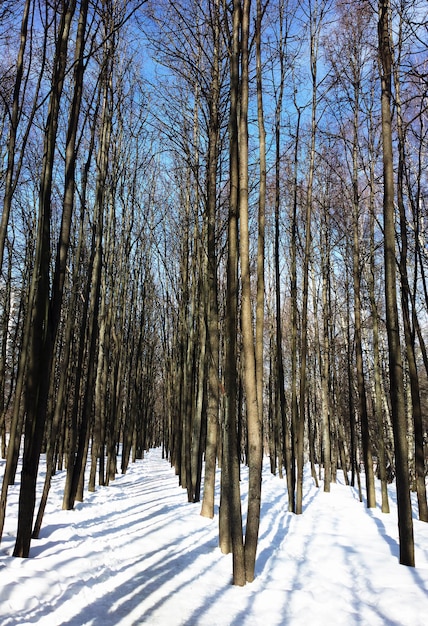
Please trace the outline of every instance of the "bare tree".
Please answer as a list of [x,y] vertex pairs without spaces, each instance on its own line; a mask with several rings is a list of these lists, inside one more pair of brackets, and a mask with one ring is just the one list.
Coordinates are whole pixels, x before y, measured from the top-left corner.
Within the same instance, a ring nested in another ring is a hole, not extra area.
[[213,56],[211,80],[211,93],[209,111],[208,155],[207,172],[207,216],[208,309],[208,384],[209,390],[207,412],[207,438],[205,456],[205,471],[203,500],[201,515],[209,517],[214,517],[215,470],[218,445],[220,388],[219,367],[219,324],[216,236],[217,178],[220,124],[219,108],[220,104],[220,0],[214,0],[212,7],[213,45]]
[[395,448],[399,538],[400,542],[400,564],[415,566],[412,512],[410,494],[408,459],[407,430],[402,360],[400,341],[396,285],[395,213],[394,208],[394,178],[392,132],[392,93],[393,61],[391,45],[391,20],[389,0],[379,0],[378,38],[381,86],[383,165],[383,193],[385,284],[386,318],[388,343],[391,409]]
[[51,333],[49,314],[51,201],[54,159],[61,97],[66,69],[68,44],[71,25],[75,9],[75,0],[63,2],[57,39],[48,115],[45,133],[44,155],[40,188],[37,244],[27,316],[29,321],[28,365],[25,394],[25,405],[26,413],[24,450],[19,503],[18,528],[14,552],[15,556],[25,557],[29,554],[36,494],[36,482],[46,416],[50,377],[42,374],[51,372],[54,338]]

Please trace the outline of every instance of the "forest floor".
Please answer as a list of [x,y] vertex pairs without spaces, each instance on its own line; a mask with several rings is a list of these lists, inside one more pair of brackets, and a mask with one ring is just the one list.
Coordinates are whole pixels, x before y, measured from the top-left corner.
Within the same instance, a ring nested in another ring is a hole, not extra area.
[[[0,548],[0,624],[4,626],[37,624],[43,626],[101,626],[145,624],[167,626],[189,625],[212,626],[325,626],[426,626],[428,611],[428,525],[414,518],[416,568],[399,566],[395,486],[390,487],[391,514],[382,514],[379,508],[368,510],[360,503],[356,489],[344,485],[341,471],[329,494],[314,486],[308,468],[304,483],[304,513],[299,517],[287,512],[286,482],[270,474],[269,461],[265,459],[259,546],[255,581],[241,588],[231,585],[232,560],[230,555],[222,555],[218,547],[218,506],[214,520],[201,518],[199,504],[189,504],[173,470],[154,448],[108,486],[99,488],[71,511],[61,510],[65,473],[60,472],[55,475],[40,537],[32,542],[30,559],[12,558],[16,527],[19,484],[10,487],[4,536]],[[241,487],[245,520],[247,483],[247,470],[243,467]],[[5,462],[0,460],[0,480]]]

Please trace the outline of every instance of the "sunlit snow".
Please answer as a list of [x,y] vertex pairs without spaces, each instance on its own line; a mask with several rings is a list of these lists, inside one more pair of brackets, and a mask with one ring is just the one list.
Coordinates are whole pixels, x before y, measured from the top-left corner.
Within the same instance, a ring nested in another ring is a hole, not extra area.
[[[188,504],[186,492],[180,487],[174,471],[157,448],[150,451],[107,487],[98,487],[95,493],[85,492],[85,503],[78,503],[73,511],[61,511],[65,473],[55,474],[40,539],[32,541],[30,559],[13,558],[19,484],[10,487],[4,536],[0,548],[0,625],[7,626],[22,624],[96,626],[147,624],[167,626],[190,625],[213,626],[272,626],[277,625],[328,626],[425,626],[428,622],[428,524],[414,520],[416,569],[400,566],[398,560],[398,538],[395,487],[390,488],[391,514],[382,514],[379,507],[369,511],[359,502],[357,491],[344,485],[341,471],[329,494],[315,487],[309,473],[304,478],[304,514],[298,517],[287,512],[286,482],[270,474],[268,459],[264,467],[260,536],[255,581],[242,588],[231,586],[231,555],[222,555],[218,547],[218,506],[214,520],[201,518],[199,504]],[[241,484],[244,515],[248,471],[243,467]],[[5,462],[0,460],[1,479]]]

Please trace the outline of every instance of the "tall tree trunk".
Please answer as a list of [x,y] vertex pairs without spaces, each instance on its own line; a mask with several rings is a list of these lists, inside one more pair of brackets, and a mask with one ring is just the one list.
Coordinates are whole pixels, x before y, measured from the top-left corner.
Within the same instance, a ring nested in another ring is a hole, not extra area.
[[241,30],[241,103],[239,119],[239,195],[241,287],[242,291],[241,302],[241,313],[243,356],[243,379],[245,394],[247,421],[248,455],[249,475],[248,508],[245,541],[245,568],[247,581],[253,581],[260,519],[261,490],[262,448],[261,421],[259,418],[254,337],[252,318],[251,292],[248,202],[248,133],[249,51],[248,46],[250,18],[250,0],[243,0]]
[[220,0],[213,0],[213,17],[214,55],[212,67],[211,84],[210,113],[208,135],[207,194],[207,244],[208,266],[207,280],[208,298],[207,324],[208,360],[207,440],[205,450],[205,471],[203,501],[201,515],[205,517],[214,518],[215,474],[218,440],[219,406],[220,390],[219,367],[219,325],[218,302],[216,235],[217,182],[219,122],[220,72],[219,60],[220,54]]
[[379,53],[381,76],[381,97],[384,195],[383,202],[384,224],[384,249],[386,316],[388,343],[390,386],[391,409],[395,448],[397,501],[398,507],[398,523],[400,550],[400,564],[415,566],[413,526],[409,479],[407,432],[403,375],[396,287],[395,221],[394,200],[394,181],[391,102],[392,66],[393,60],[391,47],[390,4],[389,0],[379,0],[379,19],[378,23]]
[[0,226],[0,272],[2,271],[5,245],[14,188],[14,179],[15,161],[16,143],[20,113],[20,96],[24,70],[25,52],[27,43],[29,13],[30,15],[31,0],[26,0],[22,12],[22,17],[20,39],[20,45],[18,54],[11,112],[10,126],[7,150],[7,163],[3,204],[3,209]]
[[8,400],[6,397],[6,380],[5,382],[8,351],[8,343],[10,340],[10,323],[13,303],[12,296],[12,260],[10,254],[8,260],[7,271],[5,275],[4,291],[2,295],[2,299],[3,311],[0,317],[0,341],[1,345],[0,352],[0,457],[5,459],[7,450],[6,439],[6,412],[10,404],[11,392],[13,388],[13,372],[10,374]]
[[[374,411],[377,425],[378,453],[379,457],[378,462],[381,485],[381,508],[383,513],[390,513],[388,496],[386,468],[384,424],[382,406],[382,390],[381,369],[379,335],[379,328],[378,309],[376,304],[375,291],[375,236],[374,177],[375,173],[374,171],[375,161],[373,158],[370,168],[370,268],[368,280],[370,304],[373,328],[373,343],[374,395]],[[374,154],[373,150],[370,154]]]
[[362,443],[365,471],[367,507],[372,508],[376,506],[376,500],[374,484],[374,476],[368,416],[365,379],[363,361],[361,317],[361,284],[360,276],[361,272],[360,253],[359,213],[360,209],[358,183],[358,152],[359,102],[359,81],[356,76],[354,88],[354,113],[353,136],[353,149],[352,158],[353,162],[352,185],[353,194],[352,198],[353,216],[353,270],[354,304],[355,341],[356,361],[356,369],[358,393],[358,404],[361,423]]
[[259,172],[260,179],[259,186],[258,229],[257,268],[257,295],[256,318],[256,341],[255,346],[257,390],[259,421],[262,429],[263,425],[264,354],[264,301],[265,283],[264,279],[265,267],[265,217],[266,195],[266,135],[264,119],[262,71],[261,30],[263,9],[261,0],[257,0],[256,33],[256,64],[257,86],[257,108],[259,139],[259,157],[260,161]]
[[[75,181],[75,172],[77,156],[76,145],[78,123],[82,97],[84,69],[83,57],[88,9],[88,0],[81,1],[78,27],[76,39],[73,96],[69,113],[66,147],[64,200],[61,224],[60,237],[58,242],[50,311],[51,315],[50,330],[52,337],[52,350],[55,350],[55,345],[57,341],[63,297],[67,258],[70,241],[71,226],[74,209]],[[59,426],[62,413],[55,410],[50,431],[50,435],[47,445],[47,467],[43,493],[33,532],[33,539],[38,537],[49,492],[51,477],[54,470],[53,462]],[[57,393],[63,395],[65,384],[70,347],[71,334],[69,331],[65,348],[66,354],[62,356],[62,368],[61,372],[62,384]],[[63,398],[59,397],[55,403],[58,410],[63,404]],[[71,321],[66,323],[69,330]],[[50,376],[54,377],[54,369]]]
[[[202,446],[203,426],[203,402],[206,376],[205,357],[201,359],[201,353],[205,354],[206,348],[206,331],[204,319],[200,324],[201,319],[200,310],[206,308],[205,283],[207,272],[206,255],[202,253],[200,240],[206,241],[206,228],[203,222],[201,234],[196,211],[193,227],[193,251],[191,305],[191,322],[189,344],[191,348],[190,375],[192,392],[190,402],[191,407],[189,431],[190,446],[189,451],[189,478],[187,488],[189,502],[199,502],[203,451]],[[195,208],[199,206],[199,157],[198,146],[200,133],[199,129],[200,89],[198,83],[194,87],[193,133],[194,159],[194,200]],[[203,278],[199,277],[198,267],[203,268]],[[198,64],[200,52],[198,50]]]
[[277,370],[276,381],[276,421],[282,432],[282,449],[281,460],[285,457],[285,463],[288,497],[288,511],[295,512],[295,473],[294,434],[295,422],[292,414],[289,427],[286,412],[286,406],[282,338],[282,316],[280,272],[280,254],[279,250],[280,240],[280,181],[281,159],[281,121],[285,75],[285,58],[283,29],[284,19],[284,3],[280,1],[279,10],[280,44],[279,50],[280,74],[278,92],[275,109],[275,188],[274,243],[275,301],[276,325],[276,357],[275,361]]
[[[412,321],[416,316],[416,312],[411,312],[411,293],[408,274],[408,242],[406,212],[404,200],[405,168],[405,134],[403,123],[400,85],[397,68],[395,66],[394,71],[395,99],[397,110],[398,156],[397,191],[397,202],[399,213],[401,244],[399,264],[401,285],[401,307],[402,311],[407,360],[414,434],[415,477],[418,502],[419,519],[428,523],[428,508],[425,482],[424,439],[419,377],[416,359],[415,344],[415,329]],[[396,47],[401,50],[402,42]],[[417,264],[415,264],[415,272],[417,272]]]
[[[298,190],[299,152],[301,113],[301,109],[298,105],[294,96],[294,104],[297,114],[297,119],[295,131],[294,151],[293,160],[293,194],[291,224],[291,266],[290,270],[291,276],[290,280],[291,304],[291,424],[295,426],[298,422],[299,409],[298,400],[298,300],[297,279],[297,253],[298,237],[297,224]],[[294,491],[294,477],[293,481],[287,486]]]
[[[239,479],[239,460],[237,454],[237,377],[236,354],[237,308],[238,283],[237,278],[238,242],[239,170],[238,137],[239,71],[240,45],[241,5],[240,0],[233,0],[232,44],[230,66],[230,112],[229,131],[230,153],[230,185],[227,274],[225,349],[225,408],[226,412],[223,445],[222,472],[222,489],[224,493],[220,514],[220,545],[223,551],[227,551],[230,535],[232,547],[233,569],[233,584],[241,586],[246,582]],[[227,527],[223,522],[222,517],[226,514]],[[222,510],[226,503],[226,509]]]
[[323,216],[323,225],[321,229],[323,242],[321,246],[322,280],[322,303],[323,323],[322,348],[320,345],[320,366],[322,409],[322,436],[324,468],[324,491],[329,493],[332,479],[332,456],[331,433],[330,370],[330,319],[331,315],[329,291],[330,291],[330,261],[329,222],[328,207],[324,207]]
[[297,471],[296,494],[296,514],[302,514],[303,465],[305,420],[307,375],[307,359],[308,341],[307,337],[308,315],[309,265],[312,241],[311,230],[314,174],[317,125],[317,70],[319,35],[318,12],[318,5],[316,0],[314,8],[310,4],[310,59],[312,92],[311,115],[311,137],[306,205],[306,215],[305,226],[306,230],[304,256],[302,272],[303,276],[301,324],[301,351],[300,374],[299,405],[299,416],[296,428],[296,459]]
[[105,448],[106,426],[106,403],[108,368],[107,359],[111,314],[111,305],[109,308],[109,313],[106,312],[106,296],[107,287],[104,273],[101,280],[99,314],[98,346],[97,365],[95,378],[94,401],[95,408],[94,423],[92,434],[91,461],[91,466],[88,484],[88,490],[91,492],[95,491],[96,471],[98,465],[99,485],[106,485],[105,466]]
[[[79,391],[82,395],[81,417],[79,429],[77,434],[77,412],[78,408],[76,401],[73,410],[72,442],[69,452],[66,483],[64,491],[63,508],[68,510],[73,508],[81,486],[83,477],[89,438],[93,401],[93,389],[95,384],[97,347],[98,343],[101,278],[103,259],[103,229],[105,205],[108,194],[107,178],[109,166],[109,151],[111,139],[112,123],[112,63],[114,55],[115,40],[111,33],[112,24],[108,23],[109,17],[106,13],[105,20],[106,34],[111,34],[110,38],[106,38],[104,64],[101,83],[102,91],[102,108],[100,126],[100,141],[97,156],[97,176],[95,192],[95,205],[94,228],[92,236],[92,243],[90,271],[85,299],[85,312],[84,319],[88,323],[87,339],[88,343],[87,372],[85,381],[81,379],[81,368],[77,369],[76,389],[80,389],[81,383],[85,383],[83,389]],[[83,357],[83,343],[81,338],[79,350],[79,363]]]
[[37,244],[28,314],[32,319],[29,346],[29,356],[26,382],[25,405],[26,413],[24,449],[19,502],[18,525],[14,556],[28,557],[30,548],[36,495],[35,490],[46,416],[55,333],[49,313],[50,265],[50,229],[53,171],[60,103],[65,75],[69,34],[75,8],[75,1],[65,2],[61,14],[55,55],[54,70],[45,139],[39,202],[39,214]]
[[[351,477],[350,483],[353,488],[355,485],[355,475],[357,474],[358,487],[360,484],[359,469],[357,461],[358,442],[356,428],[356,421],[354,395],[354,386],[352,348],[353,344],[351,334],[351,301],[350,292],[351,294],[349,271],[347,267],[346,270],[346,300],[346,351],[348,398],[348,410],[350,434]],[[361,502],[362,500],[362,495],[359,487],[359,496]],[[348,248],[348,242],[346,246],[347,257],[349,257]]]
[[25,319],[25,323],[19,359],[14,401],[9,436],[9,441],[0,499],[0,542],[3,534],[6,510],[8,487],[14,483],[21,441],[22,430],[24,421],[24,413],[22,409],[21,402],[24,386],[27,363],[28,351],[28,346],[31,323],[31,317],[27,314]]

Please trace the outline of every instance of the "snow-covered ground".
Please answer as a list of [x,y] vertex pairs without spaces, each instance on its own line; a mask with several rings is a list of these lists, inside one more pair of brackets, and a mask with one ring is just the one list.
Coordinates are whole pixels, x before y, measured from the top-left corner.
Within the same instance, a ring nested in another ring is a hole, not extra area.
[[[186,492],[179,487],[174,472],[158,450],[150,450],[144,459],[132,465],[127,474],[91,494],[71,512],[61,510],[64,473],[58,473],[54,478],[40,539],[32,542],[30,559],[16,559],[11,556],[16,528],[18,485],[10,488],[4,537],[0,547],[0,625],[7,626],[21,624],[95,626],[146,624],[154,625],[249,626],[299,625],[424,626],[428,625],[428,525],[415,519],[416,569],[400,566],[398,562],[398,539],[395,491],[391,485],[391,514],[383,515],[379,508],[369,511],[359,502],[355,490],[343,485],[341,472],[329,495],[315,487],[309,475],[305,479],[304,514],[296,516],[287,512],[285,481],[271,475],[267,460],[265,466],[259,547],[255,581],[240,589],[231,585],[231,555],[223,556],[217,546],[218,516],[209,521],[200,516],[200,504],[188,504]],[[242,493],[245,502],[247,475],[243,468]],[[4,468],[3,459],[0,463],[0,479]]]

